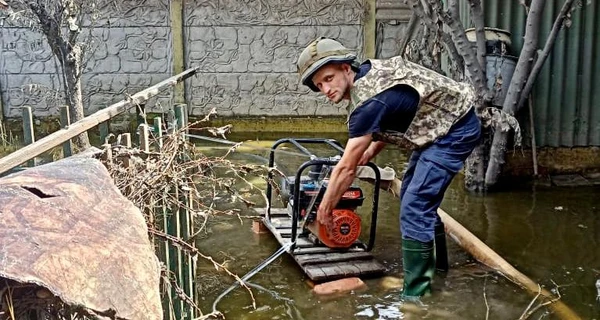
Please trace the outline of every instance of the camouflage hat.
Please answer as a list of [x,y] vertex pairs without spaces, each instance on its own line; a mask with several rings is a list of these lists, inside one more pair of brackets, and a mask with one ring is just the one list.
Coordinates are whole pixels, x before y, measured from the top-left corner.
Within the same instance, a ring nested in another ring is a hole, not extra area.
[[320,37],[313,41],[303,50],[298,59],[297,64],[297,69],[301,79],[301,83],[307,86],[313,91],[317,92],[319,91],[312,81],[312,76],[324,65],[331,62],[346,62],[353,63],[357,56],[339,42],[335,40],[323,37]]

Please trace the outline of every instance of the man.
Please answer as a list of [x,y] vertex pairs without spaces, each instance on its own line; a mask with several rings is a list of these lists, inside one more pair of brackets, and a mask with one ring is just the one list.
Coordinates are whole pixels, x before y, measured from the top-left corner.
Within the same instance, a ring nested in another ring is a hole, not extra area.
[[352,184],[358,166],[366,164],[382,150],[386,143],[393,143],[413,150],[404,178],[400,196],[401,206],[401,225],[404,278],[403,300],[415,300],[431,291],[431,282],[435,267],[446,271],[448,267],[444,226],[436,212],[445,191],[454,176],[462,167],[467,157],[478,143],[480,135],[480,123],[473,109],[474,91],[470,85],[457,82],[423,67],[398,57],[382,60],[368,60],[361,64],[356,61],[356,55],[335,40],[321,37],[310,43],[299,56],[297,64],[302,83],[313,91],[323,93],[333,103],[350,100],[348,120],[349,137],[343,156],[332,172],[326,192],[317,212],[318,221],[329,226],[332,220],[332,211],[346,189]]

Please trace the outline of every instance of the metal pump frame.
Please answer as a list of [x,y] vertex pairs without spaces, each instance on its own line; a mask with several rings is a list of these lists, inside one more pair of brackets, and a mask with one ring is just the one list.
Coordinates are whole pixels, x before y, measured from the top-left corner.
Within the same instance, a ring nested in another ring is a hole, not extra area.
[[[300,215],[299,210],[300,183],[302,174],[306,168],[315,165],[322,165],[335,166],[340,160],[332,160],[328,158],[319,158],[304,147],[301,143],[312,144],[326,144],[342,154],[344,150],[340,143],[334,139],[316,138],[284,138],[276,141],[271,148],[269,156],[269,168],[272,168],[275,162],[275,152],[278,146],[288,142],[312,159],[305,162],[298,168],[295,177],[292,211],[292,223],[291,238],[292,244],[291,251],[295,250],[295,243],[298,237],[297,229]],[[373,195],[373,203],[371,215],[371,225],[369,235],[369,242],[365,249],[367,252],[373,249],[375,240],[379,195],[381,176],[377,166],[374,163],[370,162],[365,165],[369,167],[375,172],[375,179]],[[266,195],[268,203],[266,213],[266,218],[271,222],[272,185],[267,183]],[[269,182],[273,179],[273,173],[269,170],[268,175]]]

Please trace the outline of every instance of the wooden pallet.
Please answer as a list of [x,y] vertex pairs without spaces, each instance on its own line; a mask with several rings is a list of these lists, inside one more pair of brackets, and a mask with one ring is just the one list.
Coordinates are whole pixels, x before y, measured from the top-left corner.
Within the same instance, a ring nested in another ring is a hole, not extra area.
[[[315,282],[321,282],[356,276],[359,277],[371,277],[383,274],[385,270],[384,266],[374,258],[372,254],[364,249],[366,247],[362,242],[358,241],[348,249],[335,249],[329,248],[321,244],[316,244],[309,240],[308,235],[301,235],[296,242],[296,248],[290,253],[293,258],[311,280]],[[275,237],[282,246],[291,243],[292,223],[291,217],[288,214],[286,209],[282,208],[272,208],[270,219],[263,217],[263,223]],[[266,209],[256,209],[259,213],[264,215]],[[299,235],[303,232],[299,227],[296,231]]]

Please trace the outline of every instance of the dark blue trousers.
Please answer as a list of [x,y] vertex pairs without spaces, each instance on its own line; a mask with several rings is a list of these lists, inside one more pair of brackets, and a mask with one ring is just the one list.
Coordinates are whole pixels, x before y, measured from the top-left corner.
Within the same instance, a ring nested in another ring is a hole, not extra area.
[[466,159],[479,142],[481,131],[480,121],[472,110],[452,127],[447,135],[438,139],[430,145],[422,149],[416,150],[412,153],[408,166],[403,178],[400,196],[400,222],[402,237],[428,243],[434,239],[434,231],[435,225],[441,223],[437,210],[440,205],[446,190],[454,176],[463,166]]

